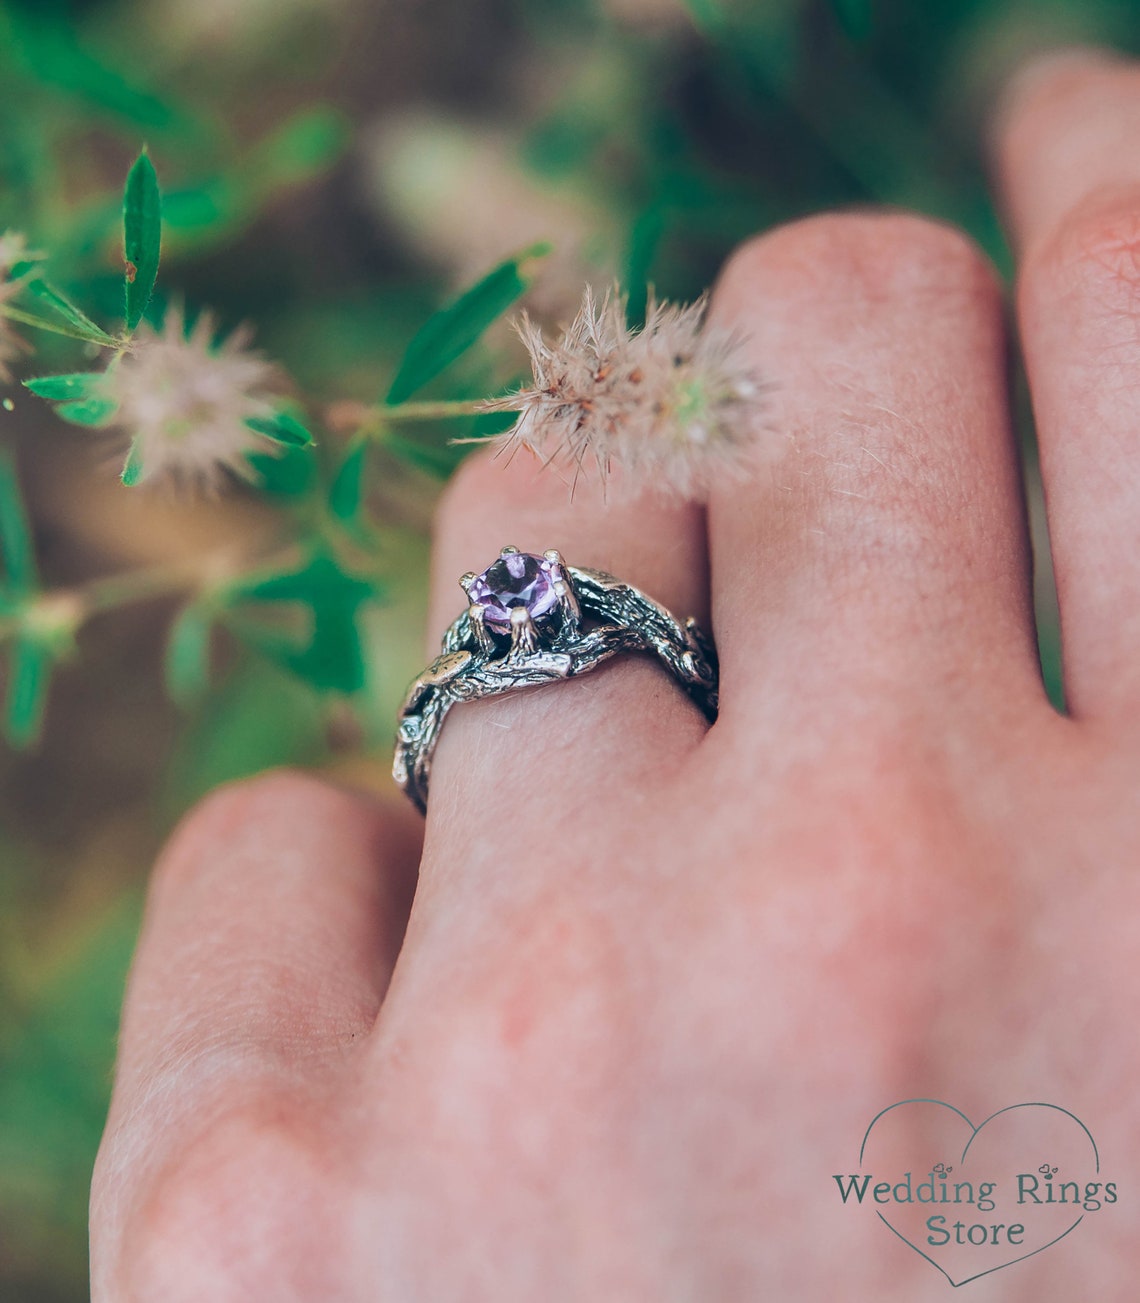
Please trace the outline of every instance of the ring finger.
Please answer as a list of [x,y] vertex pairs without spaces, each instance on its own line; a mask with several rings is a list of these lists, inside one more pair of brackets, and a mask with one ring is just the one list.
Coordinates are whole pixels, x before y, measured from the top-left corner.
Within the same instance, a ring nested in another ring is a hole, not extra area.
[[[465,878],[483,892],[506,865],[525,859],[536,866],[541,859],[539,841],[561,840],[590,825],[580,815],[654,786],[704,736],[706,722],[682,690],[647,656],[619,656],[588,675],[550,686],[462,704],[448,715],[434,759],[423,871],[425,891],[446,866],[463,860]],[[468,601],[456,581],[461,574],[486,568],[506,544],[534,554],[557,548],[568,564],[607,570],[665,604],[680,618],[702,613],[707,604],[703,513],[694,506],[648,493],[634,500],[588,476],[577,483],[572,497],[564,479],[524,450],[510,458],[477,455],[464,464],[444,498],[437,517],[431,584],[432,642]]]

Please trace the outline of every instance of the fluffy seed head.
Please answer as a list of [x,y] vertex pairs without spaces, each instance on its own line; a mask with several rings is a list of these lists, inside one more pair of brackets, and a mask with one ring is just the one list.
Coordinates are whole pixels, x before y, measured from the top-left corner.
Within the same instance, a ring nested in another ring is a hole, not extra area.
[[627,327],[623,298],[607,294],[599,303],[588,289],[580,310],[556,342],[549,342],[525,315],[517,327],[530,356],[534,383],[514,394],[487,403],[488,410],[514,410],[520,414],[513,428],[496,439],[503,449],[530,448],[550,464],[571,467],[574,475],[594,469],[604,480],[613,466],[621,465],[631,486],[663,488],[687,497],[703,498],[714,481],[745,470],[754,438],[754,400],[761,389],[743,357],[740,339],[733,333],[704,325],[706,299],[687,306],[649,301],[645,325],[640,329]]
[[37,261],[43,258],[44,254],[29,250],[24,233],[8,230],[0,234],[0,272],[6,277],[12,268],[17,264],[24,261]]
[[215,319],[203,311],[189,329],[182,308],[170,306],[160,332],[142,324],[129,349],[112,361],[103,378],[103,394],[117,409],[110,424],[130,436],[142,468],[140,482],[163,479],[215,487],[227,470],[242,478],[252,478],[247,453],[280,451],[276,444],[248,427],[247,420],[271,416],[283,389],[283,377],[272,363],[248,347],[249,331],[242,327],[218,341]]

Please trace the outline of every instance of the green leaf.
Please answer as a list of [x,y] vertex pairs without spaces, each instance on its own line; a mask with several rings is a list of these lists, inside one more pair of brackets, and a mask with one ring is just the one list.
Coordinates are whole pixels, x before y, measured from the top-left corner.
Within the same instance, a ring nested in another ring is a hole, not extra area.
[[873,26],[873,16],[871,0],[830,0],[831,7],[841,26],[853,40],[862,41],[870,34]]
[[166,685],[171,697],[176,703],[185,707],[193,704],[205,694],[209,684],[209,662],[211,633],[216,613],[213,608],[200,602],[187,605],[171,624],[164,665]]
[[94,426],[102,425],[117,410],[117,402],[104,396],[106,372],[81,372],[39,377],[23,381],[24,385],[36,396],[62,404],[55,409],[59,415],[75,424]]
[[244,586],[235,596],[257,606],[299,608],[308,625],[300,637],[290,637],[279,629],[229,613],[225,619],[238,635],[277,663],[283,665],[317,689],[351,693],[363,688],[366,677],[357,619],[360,606],[380,595],[377,584],[346,572],[331,554],[318,547],[298,570],[272,576]]
[[123,214],[124,255],[127,266],[125,285],[125,313],[127,329],[132,332],[139,323],[151,298],[158,272],[161,241],[161,198],[156,173],[145,149],[135,161],[128,175],[124,191]]
[[343,114],[330,106],[321,104],[302,109],[258,145],[248,165],[261,175],[264,183],[274,188],[300,182],[327,167],[342,153],[351,136],[350,124]]
[[248,418],[245,423],[250,429],[282,445],[301,448],[312,446],[314,441],[311,432],[287,411],[280,411],[267,418]]
[[710,34],[723,35],[730,26],[728,19],[718,0],[682,0],[697,30]]
[[89,372],[54,375],[35,378],[23,381],[24,385],[34,394],[42,398],[57,401],[88,399],[96,397],[104,377],[102,372]]
[[39,642],[27,637],[20,637],[12,646],[9,663],[9,673],[4,722],[4,733],[10,744],[17,749],[24,749],[34,744],[40,735],[50,677],[52,658],[49,650]]
[[[55,287],[39,276],[31,276],[23,283],[22,290],[50,308],[82,337],[106,346],[113,346],[116,342],[113,337],[103,330]],[[35,264],[25,263],[13,269],[13,279],[23,270],[32,268]]]
[[12,27],[13,51],[38,81],[56,88],[96,109],[108,111],[143,130],[189,129],[194,125],[177,110],[146,90],[130,83],[126,78],[91,55],[77,41],[72,18],[56,5],[4,5],[5,17]]
[[431,317],[410,342],[385,400],[390,405],[402,403],[434,378],[473,345],[488,327],[517,301],[533,282],[537,264],[551,252],[550,244],[539,243],[501,264],[450,304]]
[[8,302],[0,306],[0,316],[40,330],[85,342],[92,342],[107,346],[114,346],[117,342],[102,332],[95,334],[88,330],[54,321],[23,310]]
[[35,562],[30,533],[19,484],[12,461],[7,454],[0,453],[0,559],[3,563],[7,589],[17,595],[25,595],[34,591],[36,584]]
[[386,434],[384,440],[384,446],[402,461],[442,481],[446,481],[471,450],[471,446],[457,444],[422,441],[417,442],[394,434]]
[[665,230],[665,213],[659,201],[642,211],[633,223],[626,255],[624,283],[628,292],[626,315],[628,324],[632,327],[644,326],[650,280],[650,273]]
[[759,5],[726,5],[724,0],[681,0],[697,30],[717,48],[725,72],[734,80],[741,77],[753,96],[758,91],[775,91],[782,97],[789,94],[797,69],[796,51],[802,13],[800,3],[786,3]]
[[363,499],[364,474],[369,442],[366,437],[358,437],[350,442],[348,450],[335,476],[329,494],[329,508],[337,519],[346,522],[354,520],[360,511]]
[[177,231],[185,236],[200,236],[231,224],[240,213],[240,195],[235,181],[227,177],[213,177],[196,187],[174,192],[164,192],[162,196],[162,212],[164,229]]
[[138,439],[134,439],[131,444],[126,461],[121,472],[121,482],[128,487],[134,487],[141,481],[144,471]]
[[324,755],[324,714],[321,702],[300,679],[257,656],[248,655],[207,695],[177,740],[168,767],[164,814],[177,814],[219,784],[284,764],[314,764]]
[[56,414],[70,423],[89,427],[102,427],[113,416],[118,407],[114,400],[97,397],[80,401],[64,403],[56,407]]
[[284,446],[269,452],[254,452],[246,454],[246,460],[253,471],[255,487],[274,498],[295,499],[305,496],[313,487],[317,477],[317,461],[308,448]]
[[338,602],[349,598],[354,606],[375,596],[376,588],[372,583],[343,571],[335,557],[318,545],[309,559],[299,570],[280,573],[252,581],[240,590],[244,597],[257,601],[278,602],[303,602],[316,608],[330,598]]

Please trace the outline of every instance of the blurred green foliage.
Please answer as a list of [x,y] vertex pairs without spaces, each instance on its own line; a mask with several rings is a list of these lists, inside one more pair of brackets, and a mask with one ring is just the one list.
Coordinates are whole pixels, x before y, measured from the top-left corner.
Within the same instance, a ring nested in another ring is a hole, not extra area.
[[[869,202],[910,206],[964,225],[1007,275],[1011,263],[987,189],[980,141],[989,100],[1009,67],[1035,47],[1080,39],[1135,48],[1140,32],[1131,0],[445,0],[425,6],[300,0],[201,7],[148,0],[0,1],[0,223],[48,254],[14,304],[37,351],[25,375],[55,377],[38,391],[74,420],[103,420],[85,379],[123,323],[122,179],[144,144],[162,182],[163,270],[148,309],[157,251],[154,174],[139,163],[128,192],[127,251],[137,270],[124,312],[129,326],[175,297],[215,309],[225,330],[247,318],[297,384],[302,432],[282,457],[255,457],[261,490],[237,495],[236,511],[269,514],[275,564],[194,592],[156,628],[81,634],[78,668],[64,671],[39,755],[3,761],[7,787],[0,850],[0,1298],[74,1300],[85,1297],[85,1189],[107,1102],[118,1001],[134,935],[145,863],[170,819],[213,783],[283,762],[322,762],[343,742],[345,699],[355,701],[355,740],[382,746],[395,697],[418,656],[414,641],[396,632],[419,599],[430,488],[458,459],[448,436],[490,429],[485,419],[348,431],[322,419],[329,404],[472,399],[508,383],[515,363],[482,335],[531,285],[534,267],[509,258],[460,298],[466,194],[453,182],[459,234],[451,254],[383,211],[363,180],[376,124],[429,100],[441,125],[497,141],[496,173],[484,179],[589,204],[594,223],[582,259],[621,277],[637,320],[651,285],[663,297],[689,299],[705,290],[732,245],[761,228],[826,206]],[[1,428],[33,485],[30,533],[12,461],[0,462],[1,619],[15,618],[40,591],[90,580],[90,537],[69,531],[49,492],[77,446],[47,409]],[[7,732],[18,743],[36,735],[49,671],[71,648],[68,628],[42,619],[19,625],[7,681]],[[1042,604],[1042,657],[1055,692],[1059,681],[1055,616]],[[157,691],[164,636],[166,679],[181,714],[164,705]],[[59,541],[37,567],[31,540],[54,533]]]

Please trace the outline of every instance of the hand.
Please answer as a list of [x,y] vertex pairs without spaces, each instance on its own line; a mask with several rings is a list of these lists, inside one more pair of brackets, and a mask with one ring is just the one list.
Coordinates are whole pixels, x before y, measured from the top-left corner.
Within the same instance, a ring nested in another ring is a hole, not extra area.
[[[643,659],[620,658],[582,681],[457,708],[438,749],[421,860],[415,816],[285,773],[218,792],[186,820],[158,867],[126,1004],[118,1078],[92,1195],[95,1300],[433,1301],[944,1299],[948,1286],[927,1261],[838,1200],[831,1173],[850,1171],[869,1119],[909,1095],[943,1098],[978,1119],[1009,1103],[1051,1098],[1087,1120],[1118,1173],[1140,1165],[1138,1111],[1140,659],[1140,69],[1088,54],[1033,68],[1009,99],[998,136],[998,174],[1021,262],[1017,320],[1033,392],[1063,618],[1069,718],[1048,706],[1036,664],[1026,522],[1010,420],[1000,285],[978,252],[956,231],[904,213],[822,215],[757,238],[731,260],[715,293],[714,316],[749,333],[756,366],[772,382],[761,421],[779,451],[752,482],[718,488],[706,512],[649,499],[611,507],[526,463],[468,462],[439,510],[433,585],[432,646],[463,600],[454,580],[509,543],[613,571],[683,614],[711,615],[722,662],[722,715],[711,731],[666,674]],[[1063,1243],[974,1287],[988,1299],[1126,1298],[1133,1290],[1140,1197],[1124,1187],[1118,1206]]]

